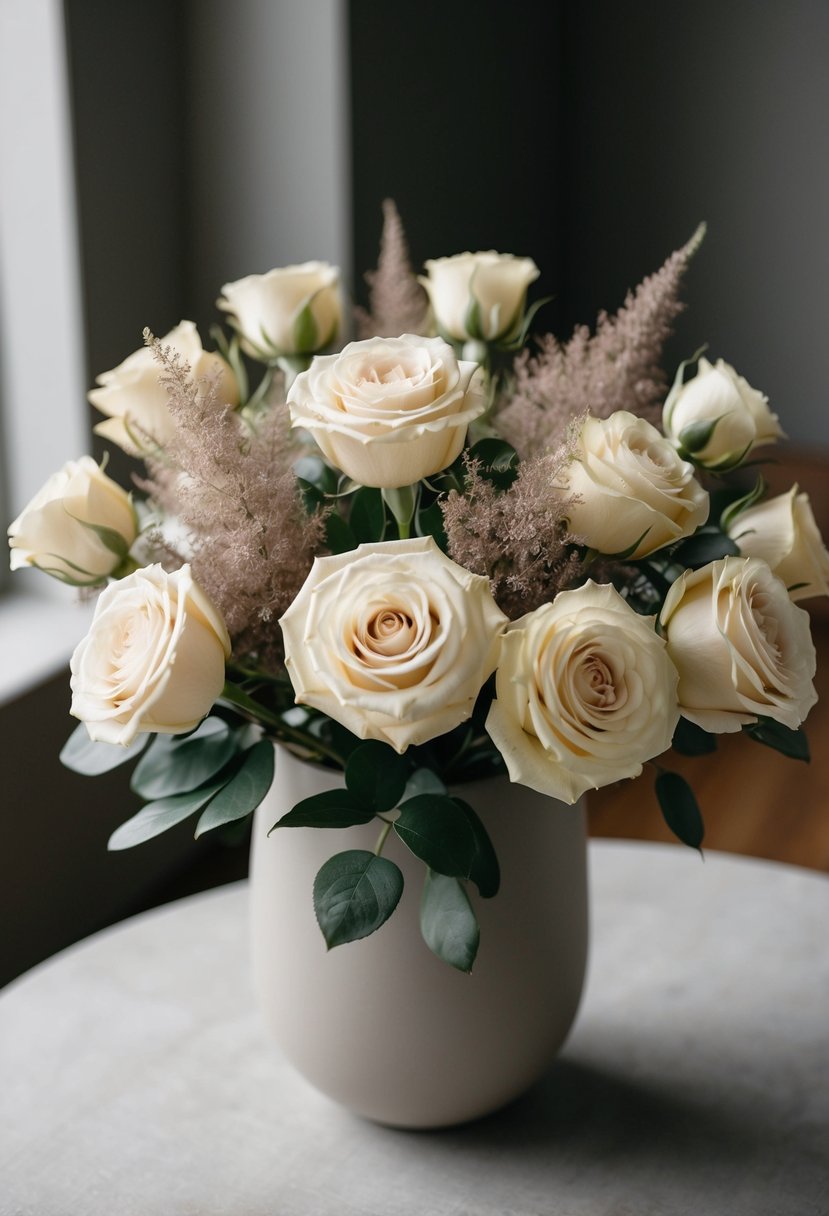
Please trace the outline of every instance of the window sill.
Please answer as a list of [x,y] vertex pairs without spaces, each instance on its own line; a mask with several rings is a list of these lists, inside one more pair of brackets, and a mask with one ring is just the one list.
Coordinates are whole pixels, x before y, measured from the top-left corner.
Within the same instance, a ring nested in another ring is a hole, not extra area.
[[35,590],[11,591],[0,599],[0,707],[23,695],[66,666],[75,647],[89,628],[95,602],[79,602],[76,593],[68,588],[49,587],[49,594],[38,594]]

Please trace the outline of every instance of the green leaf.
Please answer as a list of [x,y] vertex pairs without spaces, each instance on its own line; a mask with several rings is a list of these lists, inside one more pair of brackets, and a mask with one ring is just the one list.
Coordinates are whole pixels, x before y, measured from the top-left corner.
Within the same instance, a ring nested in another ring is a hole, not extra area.
[[357,804],[353,796],[345,789],[337,789],[313,795],[300,801],[271,828],[269,834],[278,828],[287,827],[342,828],[368,823],[374,818],[374,811],[369,807]]
[[473,831],[475,843],[475,851],[469,876],[478,888],[480,894],[484,899],[496,896],[500,886],[500,867],[494,847],[482,822],[472,807],[460,798],[452,798],[455,805],[460,808],[465,815]]
[[427,874],[422,897],[420,913],[420,925],[423,938],[431,950],[443,961],[465,973],[471,972],[478,948],[480,935],[478,924],[465,889],[458,879],[435,873],[430,870]]
[[217,774],[229,761],[238,749],[238,739],[226,722],[216,717],[209,717],[194,732],[184,738],[167,735],[158,735],[137,766],[132,776],[130,788],[141,797],[150,800],[173,795],[196,789]]
[[379,489],[371,487],[361,487],[353,497],[349,514],[349,525],[358,543],[369,543],[382,541],[386,528],[386,516],[382,493]]
[[323,495],[335,495],[338,488],[338,474],[322,458],[312,455],[307,455],[298,459],[293,466],[293,470],[297,478],[313,487]]
[[731,538],[717,528],[702,528],[675,548],[673,555],[678,562],[689,568],[697,568],[730,555],[739,556],[740,550]]
[[668,771],[661,771],[655,780],[655,791],[665,820],[669,828],[683,843],[700,851],[704,835],[704,824],[696,799],[690,786],[680,774]]
[[788,757],[806,762],[810,762],[810,751],[807,737],[802,729],[792,729],[770,718],[760,718],[757,723],[744,727],[745,733],[754,740],[778,751]]
[[198,821],[195,831],[196,839],[207,831],[243,818],[256,810],[270,788],[274,773],[274,748],[270,739],[262,739],[243,753],[239,768],[211,802]]
[[477,852],[477,842],[474,830],[464,810],[451,797],[432,794],[423,794],[407,800],[400,807],[400,813],[393,826],[399,837],[414,854],[439,873],[454,877],[470,878]]
[[520,462],[518,454],[512,446],[503,440],[491,437],[487,437],[474,444],[469,451],[469,458],[481,461],[481,475],[499,488],[507,489],[516,479]]
[[117,828],[109,838],[108,850],[117,851],[132,847],[156,836],[187,818],[207,803],[222,787],[222,783],[218,782],[197,790],[179,794],[149,803],[136,814]]
[[294,349],[301,354],[311,354],[319,348],[319,329],[311,305],[312,295],[297,313],[293,321],[292,333]]
[[437,499],[428,506],[419,505],[415,515],[415,528],[416,534],[422,537],[429,536],[433,537],[439,548],[445,551],[448,544],[444,526],[443,512]]
[[403,877],[398,867],[389,860],[363,850],[350,850],[335,855],[321,867],[314,881],[313,898],[318,923],[329,948],[365,937],[378,929],[390,916],[399,902],[403,889]]
[[723,416],[711,420],[701,419],[689,424],[682,429],[677,437],[682,449],[692,456],[701,451],[707,446],[716,427]]
[[378,741],[367,741],[354,750],[348,760],[345,771],[345,778],[347,789],[357,803],[371,810],[373,815],[394,809],[403,797],[410,763],[388,745]]
[[356,549],[358,542],[352,530],[349,526],[336,511],[332,511],[326,518],[325,522],[326,536],[326,541],[333,554],[339,554]]
[[718,745],[717,736],[705,730],[684,717],[680,717],[675,730],[671,746],[680,754],[690,756],[709,754],[716,751]]
[[739,515],[759,501],[765,493],[767,484],[761,474],[758,478],[752,490],[743,496],[731,502],[722,512],[720,516],[720,527],[723,532],[727,532]]
[[407,800],[422,794],[430,794],[447,795],[447,789],[444,783],[431,768],[422,767],[415,770],[410,776],[406,784],[403,798]]
[[94,742],[90,740],[85,723],[80,723],[71,734],[60,753],[60,761],[65,767],[81,775],[90,776],[100,775],[134,759],[148,743],[150,736],[146,734],[139,734],[130,745],[124,746],[102,742]]

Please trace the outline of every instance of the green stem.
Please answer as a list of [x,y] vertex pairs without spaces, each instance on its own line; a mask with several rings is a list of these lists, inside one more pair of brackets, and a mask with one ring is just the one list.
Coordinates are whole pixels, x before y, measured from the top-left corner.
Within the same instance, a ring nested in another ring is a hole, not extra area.
[[393,825],[392,821],[384,820],[383,819],[384,825],[381,831],[374,851],[375,855],[379,857],[381,854],[386,841]]
[[345,769],[345,759],[333,748],[316,737],[312,737],[286,724],[284,720],[257,702],[237,686],[228,681],[224,686],[221,697],[251,720],[270,727],[277,738],[283,741],[296,743],[306,749],[312,750],[336,763],[338,767]]

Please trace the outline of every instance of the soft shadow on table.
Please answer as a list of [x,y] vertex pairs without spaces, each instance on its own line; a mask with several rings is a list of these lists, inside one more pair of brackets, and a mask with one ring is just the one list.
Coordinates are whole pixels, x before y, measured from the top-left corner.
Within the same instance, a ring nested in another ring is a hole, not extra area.
[[[675,1175],[687,1177],[722,1166],[753,1168],[772,1147],[782,1150],[786,1130],[767,1120],[762,1102],[749,1103],[744,1094],[736,1098],[726,1085],[690,1092],[667,1076],[664,1084],[639,1080],[572,1059],[560,1060],[527,1094],[499,1112],[474,1123],[437,1132],[394,1133],[428,1141],[432,1152],[443,1152],[454,1157],[500,1157],[528,1167],[563,1158],[574,1167],[623,1162],[627,1171],[658,1157],[661,1166]],[[794,1149],[795,1155],[809,1157],[809,1150]]]

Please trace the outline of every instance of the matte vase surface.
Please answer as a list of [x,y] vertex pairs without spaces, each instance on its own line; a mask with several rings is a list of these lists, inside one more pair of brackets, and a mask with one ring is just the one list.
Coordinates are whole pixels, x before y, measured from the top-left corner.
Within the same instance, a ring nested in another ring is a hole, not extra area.
[[379,824],[341,830],[285,828],[266,836],[272,825],[300,799],[342,784],[342,774],[306,764],[278,746],[274,783],[255,818],[251,878],[254,980],[264,1017],[283,1052],[312,1085],[356,1113],[385,1124],[413,1128],[449,1126],[490,1113],[519,1095],[545,1073],[565,1039],[578,1009],[586,963],[588,922],[584,809],[562,804],[500,778],[466,784],[458,789],[483,820],[497,850],[502,874],[501,891],[492,899],[482,900],[471,883],[468,888],[481,930],[480,949],[471,975],[462,974],[434,956],[420,937],[419,908],[425,868],[392,832],[383,852],[403,870],[405,885],[400,903],[389,921],[369,937],[328,951],[314,915],[311,887],[318,868],[335,853],[350,848],[374,849]]

